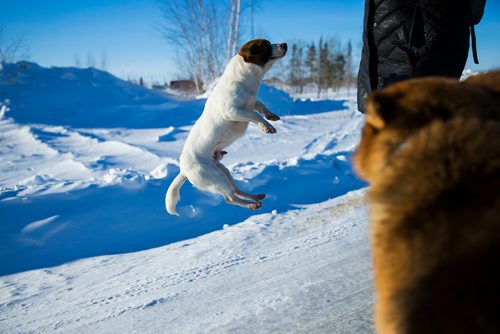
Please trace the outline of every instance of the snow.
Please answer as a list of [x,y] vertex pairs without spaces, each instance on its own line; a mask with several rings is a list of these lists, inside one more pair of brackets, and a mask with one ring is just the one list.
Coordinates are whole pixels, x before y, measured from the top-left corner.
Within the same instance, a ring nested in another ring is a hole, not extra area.
[[363,201],[365,184],[352,173],[350,157],[359,139],[362,117],[356,110],[354,92],[342,92],[326,101],[305,94],[295,101],[282,91],[263,85],[258,97],[273,111],[283,117],[276,123],[277,135],[265,135],[252,125],[243,138],[230,147],[223,161],[232,172],[239,186],[246,191],[269,194],[261,210],[254,212],[225,204],[221,197],[199,191],[187,184],[182,189],[178,207],[181,217],[167,216],[163,204],[165,191],[178,170],[178,158],[189,129],[202,110],[205,99],[187,100],[137,86],[95,69],[43,68],[33,63],[23,62],[5,65],[0,73],[0,209],[0,332],[160,332],[183,333],[214,332],[261,332],[372,333],[373,294],[366,211]]
[[200,237],[137,253],[91,258],[53,268],[5,276],[1,278],[1,324],[5,330],[20,332],[163,332],[168,328],[169,333],[230,332],[265,332],[364,333],[372,331],[371,309],[373,304],[370,250],[367,241],[367,221],[363,201],[364,190],[349,193],[339,198],[281,214],[268,213],[254,216],[241,223]]

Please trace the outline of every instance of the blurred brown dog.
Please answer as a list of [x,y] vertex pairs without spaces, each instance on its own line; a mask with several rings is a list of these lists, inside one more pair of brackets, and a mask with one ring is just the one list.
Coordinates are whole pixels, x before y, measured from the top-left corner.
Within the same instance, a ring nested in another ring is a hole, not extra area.
[[399,83],[372,94],[367,101],[367,112],[360,145],[354,157],[355,169],[371,186],[368,196],[370,211],[376,294],[376,328],[379,333],[500,333],[500,71],[474,76],[462,82],[440,78],[417,79]]

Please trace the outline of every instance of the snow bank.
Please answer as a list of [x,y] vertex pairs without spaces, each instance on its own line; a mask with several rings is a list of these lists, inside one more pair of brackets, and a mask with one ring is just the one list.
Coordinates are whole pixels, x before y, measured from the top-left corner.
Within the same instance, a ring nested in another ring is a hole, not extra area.
[[111,127],[140,128],[155,127],[172,124],[186,124],[199,116],[203,101],[186,101],[178,104],[175,97],[159,91],[151,90],[119,79],[106,72],[91,68],[86,69],[61,67],[44,68],[34,63],[26,62],[19,62],[15,64],[4,64],[4,69],[0,73],[0,101],[8,96],[11,106],[10,117],[14,118],[18,123],[37,123],[78,127]]

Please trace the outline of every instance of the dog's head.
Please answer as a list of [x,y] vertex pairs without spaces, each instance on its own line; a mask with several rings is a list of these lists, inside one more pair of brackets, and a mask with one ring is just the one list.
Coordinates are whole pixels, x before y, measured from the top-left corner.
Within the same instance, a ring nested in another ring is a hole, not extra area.
[[490,76],[460,83],[456,80],[440,78],[426,78],[410,80],[398,83],[373,93],[368,97],[365,122],[362,132],[361,142],[353,157],[355,169],[360,176],[371,183],[383,172],[384,167],[404,149],[411,138],[422,130],[437,122],[447,122],[458,119],[496,119],[500,118],[495,106],[500,102],[498,93],[484,87],[486,79],[500,84],[500,72],[498,72],[495,80],[491,80]]
[[273,44],[267,40],[263,39],[256,39],[250,41],[243,45],[238,54],[243,58],[245,62],[250,63],[257,65],[261,67],[266,71],[270,69],[272,65],[278,60],[285,56],[287,51],[287,43]]

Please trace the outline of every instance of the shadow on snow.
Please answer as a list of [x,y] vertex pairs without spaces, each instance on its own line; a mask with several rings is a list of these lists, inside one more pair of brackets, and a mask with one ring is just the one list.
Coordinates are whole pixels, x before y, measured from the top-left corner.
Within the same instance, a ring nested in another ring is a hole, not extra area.
[[0,229],[0,275],[57,265],[75,260],[93,256],[134,252],[196,237],[222,228],[224,224],[232,225],[243,221],[250,216],[275,210],[281,212],[294,208],[293,204],[307,204],[316,203],[345,194],[349,191],[363,187],[365,183],[356,178],[351,170],[351,164],[343,158],[351,153],[340,153],[330,156],[320,155],[312,160],[299,160],[296,165],[282,168],[274,165],[268,166],[258,175],[247,182],[238,182],[242,189],[257,193],[264,192],[268,194],[260,211],[251,211],[224,203],[221,196],[198,191],[187,182],[181,190],[181,200],[177,206],[182,217],[174,217],[167,214],[164,208],[165,191],[176,173],[171,173],[167,179],[150,181],[138,191],[118,186],[99,188],[90,188],[66,194],[57,194],[30,198],[0,201],[1,222]]

